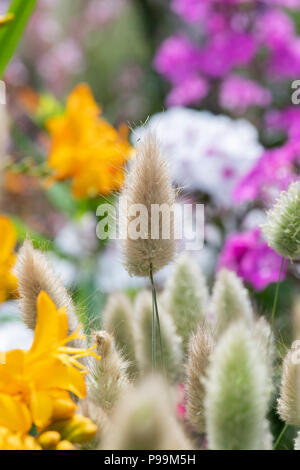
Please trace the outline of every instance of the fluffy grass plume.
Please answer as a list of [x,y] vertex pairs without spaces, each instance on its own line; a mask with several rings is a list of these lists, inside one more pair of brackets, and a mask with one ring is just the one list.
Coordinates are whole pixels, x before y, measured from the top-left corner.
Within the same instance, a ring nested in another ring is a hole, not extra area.
[[270,324],[266,320],[263,316],[262,316],[257,319],[254,322],[252,331],[258,348],[262,359],[265,363],[268,369],[268,374],[269,390],[271,395],[273,388],[272,379],[274,372],[273,367],[275,356],[274,336],[273,336]]
[[187,375],[185,387],[187,395],[187,415],[190,422],[194,428],[198,433],[205,433],[205,410],[204,406],[205,392],[204,381],[209,363],[209,359],[214,348],[214,339],[209,327],[203,325],[199,325],[196,334],[193,334],[190,340],[189,345],[187,371]]
[[[135,302],[135,319],[137,327],[137,346],[136,348],[139,365],[143,373],[151,372],[152,368],[152,343],[151,339],[152,331],[152,297],[150,292],[146,291],[142,291],[138,295]],[[175,379],[181,371],[182,349],[181,338],[177,335],[175,326],[171,317],[164,309],[160,307],[160,320],[165,371],[170,379]],[[159,348],[156,349],[156,363],[160,368],[163,365]],[[160,341],[156,330],[156,342]]]
[[283,366],[282,376],[279,399],[278,400],[278,412],[282,420],[288,424],[300,426],[300,389],[299,391],[300,383],[300,364],[296,363],[293,352],[289,351],[284,359]]
[[138,373],[136,358],[135,343],[135,328],[133,314],[133,308],[127,296],[121,292],[119,293],[114,293],[110,295],[103,313],[103,329],[113,335],[116,347],[121,353],[128,363],[128,373],[133,379]]
[[121,394],[127,389],[130,384],[127,373],[128,364],[122,357],[115,347],[113,337],[105,331],[98,331],[93,333],[93,340],[95,341],[97,353],[101,356],[101,360],[96,360],[90,359],[89,366],[91,372],[88,376],[88,395],[91,400],[105,411],[109,412],[115,404]]
[[110,429],[103,447],[104,449],[115,450],[176,450],[191,449],[190,445],[180,425],[176,419],[176,407],[172,396],[164,381],[158,376],[149,377],[136,387],[126,392],[120,399],[112,415]]
[[218,338],[227,328],[231,324],[239,320],[243,320],[247,325],[251,326],[253,322],[253,312],[249,295],[240,278],[233,272],[226,269],[223,269],[219,271],[213,290],[211,305],[211,310],[215,318],[215,331]]
[[269,246],[274,249],[277,253],[286,258],[293,259],[299,258],[300,254],[300,181],[292,183],[287,191],[282,192],[273,208],[268,212],[266,221],[263,227],[263,231],[267,239]]
[[20,298],[19,305],[22,316],[26,324],[29,328],[34,329],[36,324],[36,317],[37,313],[36,308],[38,295],[42,291],[46,292],[58,308],[65,306],[67,307],[69,330],[74,331],[78,324],[74,306],[71,298],[59,277],[54,272],[50,264],[43,253],[38,250],[34,249],[30,241],[25,241],[18,254],[17,262],[15,268],[15,272],[18,279],[18,287]]
[[205,405],[207,433],[209,448],[215,450],[258,450],[264,448],[265,419],[267,410],[268,396],[266,392],[267,382],[267,367],[261,359],[257,345],[247,325],[242,322],[228,328],[218,343],[214,352],[211,357],[211,362],[207,373]]
[[178,257],[174,266],[173,272],[167,282],[164,297],[164,304],[166,309],[172,316],[174,320],[178,334],[182,337],[185,350],[187,350],[188,343],[190,335],[196,331],[198,322],[204,321],[208,307],[209,299],[208,291],[204,277],[201,272],[199,267],[192,257],[185,252]]
[[[120,220],[120,228],[126,238],[123,244],[123,248],[124,264],[129,274],[140,276],[149,276],[150,265],[152,265],[153,274],[169,263],[173,259],[175,252],[174,227],[174,217],[170,216],[170,234],[169,238],[164,239],[162,229],[161,218],[159,223],[159,227],[152,227],[152,229],[158,228],[158,239],[151,239],[151,206],[155,204],[159,205],[163,204],[171,208],[175,201],[175,193],[172,187],[171,181],[166,161],[161,154],[159,144],[156,138],[153,134],[148,134],[137,149],[137,154],[127,175],[124,188],[120,198],[121,205]],[[140,238],[134,239],[129,232],[130,226],[138,215],[129,213],[135,204],[140,204],[147,209],[148,217],[148,222],[145,227],[140,230]],[[126,205],[128,210],[125,210]]]

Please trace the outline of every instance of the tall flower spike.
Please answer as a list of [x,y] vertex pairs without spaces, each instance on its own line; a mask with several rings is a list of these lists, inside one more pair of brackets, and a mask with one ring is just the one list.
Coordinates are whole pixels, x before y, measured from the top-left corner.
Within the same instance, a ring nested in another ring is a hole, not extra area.
[[113,293],[109,298],[103,313],[103,329],[113,335],[116,347],[128,362],[128,373],[133,378],[138,375],[135,346],[135,328],[133,314],[133,308],[127,296],[121,292],[119,293]]
[[262,360],[255,340],[248,327],[243,322],[230,326],[220,340],[211,358],[211,362],[208,371],[206,383],[206,395],[205,400],[206,422],[209,448],[215,450],[259,450],[264,446],[263,439],[266,427],[265,423],[268,401],[268,395],[266,391],[267,383],[267,368]]
[[280,255],[285,258],[292,259],[299,258],[300,254],[300,181],[291,184],[287,191],[281,193],[274,207],[268,212],[266,221],[263,227],[263,231],[267,239],[269,246],[275,250]]
[[227,328],[230,324],[239,320],[245,321],[247,325],[251,326],[253,323],[253,313],[248,292],[241,281],[235,273],[226,269],[223,269],[218,273],[216,282],[213,289],[211,305],[211,310],[215,317],[215,331],[218,338]]
[[173,317],[178,333],[183,339],[185,349],[187,349],[189,338],[192,333],[196,331],[197,324],[205,319],[209,296],[205,280],[196,262],[187,254],[183,253],[177,258],[172,274],[167,283],[164,295],[164,304],[166,309]]
[[187,393],[187,414],[190,422],[198,433],[204,433],[206,429],[205,424],[205,410],[204,406],[205,392],[204,379],[206,375],[210,357],[214,348],[214,339],[209,327],[203,325],[199,325],[196,334],[192,335],[189,344],[189,348],[187,370],[187,376],[185,388]]
[[98,331],[93,334],[93,339],[96,343],[96,350],[99,355],[101,355],[101,361],[91,359],[89,366],[91,373],[88,377],[88,395],[91,400],[105,411],[110,411],[121,394],[127,389],[130,384],[127,374],[128,363],[124,361],[119,352],[115,349],[113,337],[108,333],[104,331]]
[[300,426],[300,392],[299,388],[300,384],[300,366],[299,362],[294,360],[293,352],[289,351],[286,356],[283,363],[282,381],[281,382],[280,395],[278,401],[278,412],[282,420],[288,424]]
[[[149,134],[140,145],[134,160],[125,181],[125,185],[120,200],[120,227],[125,239],[123,246],[124,264],[130,275],[149,276],[151,265],[154,274],[166,265],[173,259],[175,251],[174,228],[174,217],[171,211],[169,233],[169,237],[164,237],[162,223],[159,217],[158,226],[151,226],[151,218],[155,224],[151,212],[153,205],[162,205],[171,210],[175,200],[175,193],[171,181],[166,161],[161,154],[159,144],[154,135]],[[136,238],[130,233],[138,215],[135,209],[140,210],[141,206],[147,210],[147,219],[141,225],[140,238]],[[151,236],[151,228],[154,232],[155,238]]]
[[[151,341],[152,319],[152,298],[150,292],[146,291],[141,291],[137,297],[135,303],[135,319],[137,327],[137,356],[141,369],[143,373],[150,372],[152,368],[151,355],[151,350],[152,346]],[[162,359],[159,351],[156,351],[156,362],[158,366],[163,366],[169,378],[174,380],[180,372],[182,357],[181,338],[177,335],[175,326],[171,317],[167,312],[160,308],[161,331],[163,348],[164,363],[162,365]],[[156,339],[158,343],[158,335]]]
[[191,449],[190,445],[186,438],[182,429],[176,419],[175,408],[170,392],[165,384],[160,377],[149,377],[135,388],[128,391],[122,396],[113,413],[106,441],[103,446],[104,449],[117,450],[175,450]]
[[45,291],[52,300],[57,308],[65,307],[67,308],[69,332],[73,332],[77,328],[78,324],[74,306],[72,300],[61,281],[54,272],[51,266],[43,253],[38,250],[34,249],[30,241],[25,241],[19,252],[17,262],[15,267],[15,271],[18,278],[18,286],[20,297],[19,305],[22,316],[26,324],[29,328],[34,329],[36,324],[37,310],[36,308],[38,295],[41,291]]

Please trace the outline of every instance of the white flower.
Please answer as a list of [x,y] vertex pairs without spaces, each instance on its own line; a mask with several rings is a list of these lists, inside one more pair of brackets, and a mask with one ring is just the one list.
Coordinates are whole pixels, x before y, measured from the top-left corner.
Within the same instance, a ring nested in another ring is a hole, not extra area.
[[151,130],[156,132],[166,156],[169,160],[174,181],[189,192],[200,190],[211,195],[216,203],[222,206],[230,204],[232,191],[237,183],[253,166],[263,152],[263,148],[258,141],[258,133],[255,127],[249,122],[243,119],[234,120],[222,115],[215,115],[206,111],[199,111],[181,107],[175,107],[151,117],[145,125],[136,129],[133,134],[134,144]]

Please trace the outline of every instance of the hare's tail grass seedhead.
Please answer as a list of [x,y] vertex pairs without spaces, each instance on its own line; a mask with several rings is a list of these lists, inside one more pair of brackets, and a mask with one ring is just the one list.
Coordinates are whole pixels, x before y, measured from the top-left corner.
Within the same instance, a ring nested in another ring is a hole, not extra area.
[[187,415],[190,422],[194,428],[198,433],[204,433],[206,429],[205,422],[205,410],[204,406],[205,394],[204,380],[205,379],[210,357],[214,349],[215,344],[211,330],[207,325],[203,324],[198,326],[198,330],[190,339],[189,344],[186,385],[187,399]]
[[287,424],[299,426],[300,424],[300,376],[300,364],[296,361],[293,360],[293,355],[292,351],[289,351],[286,356],[283,363],[283,368],[281,385],[279,398],[278,401],[278,412],[282,420]]
[[176,418],[175,405],[171,392],[166,383],[159,376],[147,377],[143,382],[122,395],[118,403],[113,411],[109,430],[103,448],[111,450],[177,450],[192,449],[181,427]]
[[122,393],[128,388],[130,384],[127,373],[128,363],[122,357],[115,347],[113,336],[103,330],[92,333],[93,340],[96,344],[96,351],[101,357],[100,361],[91,358],[89,362],[90,373],[87,378],[88,382],[88,396],[97,406],[101,407],[104,411],[109,412],[112,408]]
[[248,291],[244,286],[240,278],[233,272],[226,269],[223,269],[218,272],[217,278],[213,290],[211,304],[211,313],[214,314],[216,335],[219,337],[231,323],[238,321],[244,321],[250,328],[254,321],[252,308]]
[[187,351],[188,343],[190,335],[196,331],[198,323],[204,320],[208,312],[209,294],[205,279],[196,261],[187,253],[183,253],[179,255],[174,264],[173,271],[167,282],[164,294],[164,304],[167,310],[172,316],[177,329],[177,333],[182,337],[185,351]]
[[[153,310],[152,321],[152,355],[153,367],[155,367],[156,327],[158,328],[161,354],[163,358],[163,352],[158,311],[157,307],[156,292],[153,275],[174,259],[175,249],[174,210],[175,195],[166,161],[162,155],[160,146],[154,134],[149,133],[140,144],[137,150],[137,154],[127,175],[124,188],[120,198],[120,227],[123,240],[123,255],[125,267],[130,275],[149,277],[151,282]],[[157,216],[152,212],[154,208],[159,209]],[[137,210],[140,214],[137,224]],[[165,211],[168,216],[166,221],[164,215]],[[159,210],[162,209],[163,215]]]
[[205,414],[209,448],[213,450],[258,450],[264,448],[266,443],[263,438],[266,430],[266,414],[268,409],[269,393],[268,372],[267,367],[262,359],[254,337],[248,326],[243,321],[229,327],[220,339],[212,355],[207,374],[205,401]]
[[262,228],[267,240],[268,245],[284,258],[290,259],[292,260],[300,257],[300,180],[291,184],[287,191],[282,192],[273,208],[267,213],[267,219]]
[[113,335],[116,347],[128,362],[129,366],[128,372],[131,378],[137,377],[138,373],[135,346],[135,326],[133,312],[133,308],[127,296],[119,291],[110,295],[103,313],[103,329]]
[[18,280],[18,287],[20,298],[19,304],[22,316],[26,324],[29,328],[34,329],[36,324],[36,313],[37,297],[41,291],[45,291],[54,303],[57,308],[67,307],[69,330],[71,332],[75,330],[78,325],[78,323],[73,302],[59,277],[54,272],[50,264],[42,252],[34,248],[31,242],[27,240],[20,249],[15,269]]
[[[175,202],[175,195],[166,161],[162,155],[158,141],[153,134],[149,134],[139,145],[137,149],[137,154],[126,177],[125,185],[120,197],[120,228],[124,236],[123,250],[124,264],[129,274],[145,277],[149,276],[151,265],[154,274],[174,259],[175,250],[174,221],[173,207]],[[153,205],[162,205],[170,210],[169,236],[164,238],[161,218],[155,219],[158,226],[154,226],[154,219],[151,215]],[[134,209],[135,205],[139,205],[145,209],[146,219],[142,225],[139,238],[132,236],[131,229],[133,220],[137,215]],[[152,236],[155,231],[155,237]]]

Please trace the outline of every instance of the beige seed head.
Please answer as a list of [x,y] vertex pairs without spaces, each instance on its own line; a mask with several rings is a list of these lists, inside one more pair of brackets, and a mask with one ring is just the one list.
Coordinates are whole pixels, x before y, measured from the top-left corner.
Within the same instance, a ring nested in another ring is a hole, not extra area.
[[117,292],[110,295],[103,313],[103,329],[113,335],[116,347],[118,350],[129,363],[129,367],[128,371],[131,378],[135,378],[138,374],[135,346],[135,327],[133,315],[133,307],[125,294],[121,292]]
[[215,345],[213,337],[209,327],[205,325],[199,325],[197,332],[191,336],[189,343],[187,371],[187,377],[185,386],[187,394],[187,415],[190,422],[198,433],[205,433],[205,410],[204,406],[205,392],[204,380],[209,363],[209,360]]
[[281,383],[280,394],[278,401],[278,412],[282,420],[291,425],[300,425],[300,396],[299,389],[300,381],[300,364],[295,361],[293,352],[289,351],[286,356],[283,363],[282,379]]
[[135,387],[129,390],[121,396],[119,401],[111,416],[110,428],[107,433],[107,437],[102,449],[119,450],[175,450],[192,449],[181,427],[176,418],[176,408],[171,391],[161,377],[157,376],[150,376]]
[[[164,235],[162,227],[162,220],[160,216],[158,224],[154,224],[154,220],[151,216],[151,209],[154,204],[161,205],[163,204],[171,210],[175,200],[175,193],[171,181],[166,161],[162,156],[159,144],[154,134],[149,134],[138,147],[136,156],[126,178],[124,190],[121,195],[120,202],[121,211],[120,216],[120,227],[125,239],[123,245],[124,264],[129,274],[148,277],[151,264],[154,273],[161,269],[173,259],[175,252],[174,227],[174,215],[171,211],[169,237],[164,239]],[[138,214],[130,212],[136,204],[142,205],[147,210],[148,218],[146,226],[140,230],[140,238],[134,239],[131,234],[131,230]],[[157,229],[157,239],[151,238],[151,230]],[[151,228],[151,218],[153,223]]]
[[20,298],[19,304],[21,313],[25,323],[29,328],[34,329],[36,324],[36,317],[37,313],[36,308],[38,295],[41,291],[45,291],[55,304],[57,308],[67,307],[69,327],[69,331],[74,331],[78,325],[74,306],[71,298],[60,279],[54,272],[50,264],[43,253],[33,247],[31,242],[28,239],[19,250],[17,262],[15,268],[15,272],[18,279],[18,287]]
[[128,363],[122,357],[115,347],[113,336],[105,331],[98,331],[92,334],[93,340],[96,344],[96,351],[101,357],[100,361],[91,357],[88,366],[91,372],[87,377],[88,393],[89,398],[98,406],[102,408],[104,411],[109,412],[112,408],[121,394],[129,387],[130,383],[127,375]]

